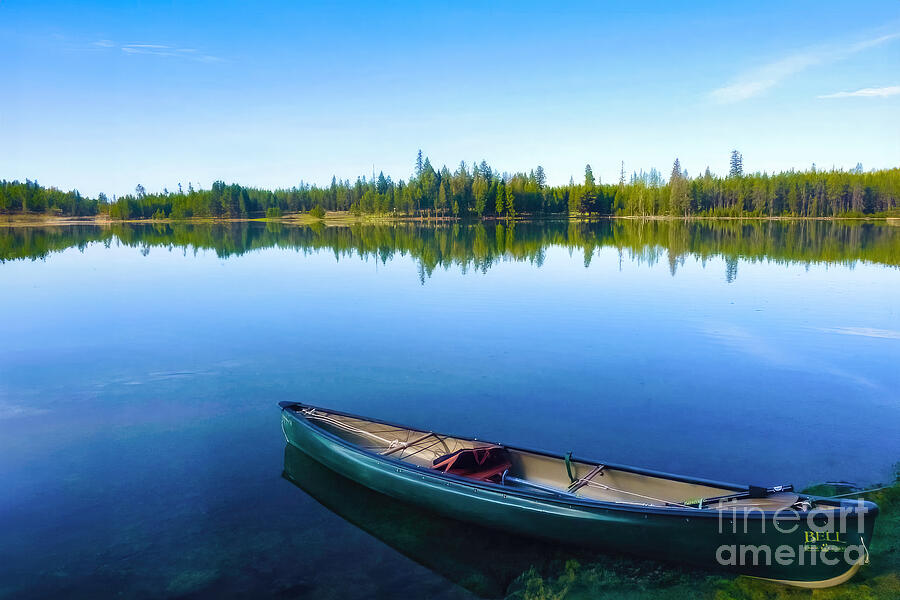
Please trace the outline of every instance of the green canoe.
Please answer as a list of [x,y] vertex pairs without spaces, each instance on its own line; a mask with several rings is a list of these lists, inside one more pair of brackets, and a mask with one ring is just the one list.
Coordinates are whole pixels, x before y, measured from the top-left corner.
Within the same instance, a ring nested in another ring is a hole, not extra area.
[[866,560],[878,509],[872,502],[822,498],[794,493],[789,485],[764,488],[704,480],[553,453],[431,432],[298,403],[282,402],[282,427],[287,441],[328,468],[375,491],[455,519],[530,537],[718,569],[804,587],[816,588],[837,585],[849,579]]

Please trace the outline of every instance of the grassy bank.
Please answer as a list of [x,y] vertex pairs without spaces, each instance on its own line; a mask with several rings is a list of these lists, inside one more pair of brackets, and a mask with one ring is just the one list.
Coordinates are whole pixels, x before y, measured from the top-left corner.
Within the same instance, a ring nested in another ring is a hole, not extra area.
[[[410,222],[433,223],[455,222],[460,220],[452,217],[431,218],[422,216],[384,215],[356,215],[346,211],[333,211],[325,214],[324,218],[318,218],[307,213],[289,213],[279,217],[214,218],[204,217],[181,219],[162,218],[158,219],[112,219],[105,215],[74,217],[40,214],[0,214],[0,226],[33,226],[37,227],[52,226],[66,226],[83,224],[105,226],[120,224],[152,224],[156,223],[175,224],[218,224],[256,222],[275,222],[294,225],[307,225],[318,223],[337,226],[367,223],[403,223]],[[496,220],[488,218],[484,221]]]
[[[294,225],[307,225],[318,223],[335,226],[368,223],[435,223],[460,222],[458,217],[432,217],[383,214],[356,215],[346,211],[331,211],[321,219],[306,213],[289,213],[277,218],[218,218],[202,217],[183,219],[112,219],[107,215],[75,217],[40,214],[0,214],[0,226],[65,226],[83,224],[106,226],[125,223],[134,224],[173,223],[203,224],[214,223],[277,222]],[[900,226],[900,219],[881,216],[796,217],[734,216],[713,216],[619,215],[589,216],[577,214],[571,215],[563,213],[558,215],[520,215],[514,219],[487,217],[475,220],[490,222],[496,222],[556,220],[587,221],[602,219],[657,221],[819,221],[864,222],[880,221]]]

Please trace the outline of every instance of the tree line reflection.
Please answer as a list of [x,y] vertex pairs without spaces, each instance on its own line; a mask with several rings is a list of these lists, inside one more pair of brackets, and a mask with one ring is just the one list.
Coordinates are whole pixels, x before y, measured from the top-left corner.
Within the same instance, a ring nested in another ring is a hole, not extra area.
[[900,227],[880,222],[811,221],[705,221],[606,219],[591,222],[569,220],[504,223],[479,222],[432,225],[410,222],[340,226],[294,226],[277,223],[240,222],[234,223],[180,223],[88,225],[0,228],[0,261],[41,259],[70,248],[82,250],[94,243],[132,247],[147,255],[153,248],[180,249],[186,252],[213,251],[221,259],[269,248],[291,249],[304,253],[329,251],[338,259],[356,256],[387,262],[396,255],[413,257],[423,282],[437,269],[455,267],[464,272],[474,271],[485,272],[500,261],[525,261],[541,267],[549,247],[563,247],[582,255],[586,268],[601,248],[614,248],[630,260],[650,264],[666,262],[673,275],[688,256],[704,261],[720,257],[726,264],[726,278],[731,282],[736,276],[738,261],[773,261],[779,263],[832,263],[852,265],[859,261],[900,267]]

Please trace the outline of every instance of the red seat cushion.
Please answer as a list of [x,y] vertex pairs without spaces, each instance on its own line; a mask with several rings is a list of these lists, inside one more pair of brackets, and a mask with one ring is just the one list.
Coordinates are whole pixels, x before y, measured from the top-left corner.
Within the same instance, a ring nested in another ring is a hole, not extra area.
[[439,457],[433,461],[433,468],[444,472],[484,481],[499,477],[506,470],[511,466],[508,453],[504,448],[497,446],[482,446],[469,449],[463,449],[450,454]]

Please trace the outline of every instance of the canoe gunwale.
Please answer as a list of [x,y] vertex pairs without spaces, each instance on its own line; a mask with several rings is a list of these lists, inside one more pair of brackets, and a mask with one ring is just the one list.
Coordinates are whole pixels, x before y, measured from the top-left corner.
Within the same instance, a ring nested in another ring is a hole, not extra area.
[[[719,519],[721,515],[730,515],[733,511],[672,506],[659,506],[606,501],[569,495],[562,489],[558,494],[548,493],[542,494],[489,482],[478,481],[450,473],[441,472],[387,455],[376,453],[352,443],[322,428],[301,414],[297,414],[297,409],[310,408],[333,414],[416,431],[426,431],[419,428],[357,415],[337,410],[322,408],[298,402],[278,402],[281,409],[297,422],[310,429],[316,434],[375,461],[385,463],[439,481],[452,481],[458,484],[495,493],[557,504],[563,507],[577,507],[676,516],[687,516]],[[592,464],[602,464],[609,468],[646,476],[668,479],[681,482],[729,489],[739,492],[746,492],[750,486],[691,477],[575,456],[571,456],[572,460]],[[451,435],[455,438],[470,441],[479,441],[565,461],[565,455],[544,450],[485,441],[477,438]],[[754,510],[740,512],[742,518],[759,519],[770,519],[784,516],[782,511]],[[863,503],[871,517],[877,516],[878,506],[867,501]],[[857,504],[852,504],[845,508],[845,503],[838,500],[837,505],[851,514],[856,512]],[[805,496],[811,499],[834,502],[830,499],[813,496]]]

